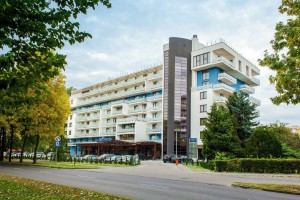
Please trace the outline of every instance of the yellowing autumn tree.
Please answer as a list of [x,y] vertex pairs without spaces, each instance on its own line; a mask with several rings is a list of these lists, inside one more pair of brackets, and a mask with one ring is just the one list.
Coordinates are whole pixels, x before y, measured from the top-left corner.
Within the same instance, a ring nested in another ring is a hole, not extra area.
[[[29,135],[33,135],[36,136],[35,153],[36,153],[39,143],[40,139],[48,140],[50,142],[54,141],[55,136],[62,136],[64,133],[64,125],[70,112],[70,108],[69,97],[66,91],[64,77],[61,72],[60,74],[52,79],[46,84],[47,92],[41,94],[40,102],[31,107],[28,117],[31,119],[30,124],[28,131]],[[36,154],[34,157],[34,163],[36,163]]]

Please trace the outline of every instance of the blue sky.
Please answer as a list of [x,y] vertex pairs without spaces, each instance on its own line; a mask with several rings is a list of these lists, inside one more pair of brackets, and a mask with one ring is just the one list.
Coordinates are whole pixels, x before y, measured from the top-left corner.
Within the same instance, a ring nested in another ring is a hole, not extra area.
[[[68,64],[65,71],[68,87],[80,88],[104,81],[111,77],[130,72],[162,62],[162,45],[168,43],[168,37],[175,37],[192,38],[193,34],[197,34],[200,42],[205,44],[222,38],[258,66],[257,60],[263,56],[263,51],[270,48],[270,42],[273,38],[276,22],[286,19],[278,13],[278,8],[281,2],[280,0],[209,0],[150,0],[111,0],[112,8],[108,9],[102,6],[97,7],[95,11],[91,10],[88,14],[79,16],[82,30],[92,34],[93,38],[87,40],[83,43],[65,47],[62,52],[66,54]],[[261,71],[261,86],[256,88],[255,96],[261,100],[260,113],[260,120],[262,124],[272,123],[278,120],[291,124],[300,125],[299,117],[300,106],[286,105],[274,106],[269,99],[276,94],[275,87],[269,84],[268,78],[273,72],[264,67],[259,67]]]

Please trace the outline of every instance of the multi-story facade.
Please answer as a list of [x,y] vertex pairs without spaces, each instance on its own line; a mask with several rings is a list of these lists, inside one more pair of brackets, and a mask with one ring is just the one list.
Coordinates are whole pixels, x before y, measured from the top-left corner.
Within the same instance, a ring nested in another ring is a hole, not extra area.
[[247,93],[252,103],[259,105],[260,101],[252,96],[255,91],[253,87],[261,83],[255,76],[260,75],[260,70],[235,50],[223,41],[206,46],[199,42],[195,34],[192,39],[177,38],[171,37],[168,43],[163,46],[163,52],[164,64],[113,79],[81,89],[73,91],[71,97],[71,103],[72,113],[69,117],[67,124],[66,131],[69,141],[71,155],[94,154],[99,155],[103,153],[125,153],[130,154],[141,153],[155,159],[166,153],[174,153],[188,155],[195,158],[200,157],[202,148],[201,133],[204,129],[203,123],[213,102],[224,106],[228,96],[236,91],[242,91]]
[[[69,144],[71,155],[78,155],[90,153],[95,154],[100,154],[114,151],[114,153],[142,153],[154,156],[161,156],[162,126],[162,71],[163,67],[160,65],[144,70],[88,87],[73,91],[71,97],[71,105],[72,113],[69,117],[67,125],[67,135],[70,140]],[[148,145],[147,152],[143,152]],[[119,141],[117,144],[112,141]]]
[[207,112],[209,112],[212,105],[214,103],[225,106],[228,97],[235,92],[242,91],[248,94],[250,101],[258,106],[261,101],[251,95],[255,93],[254,86],[260,86],[260,81],[255,77],[260,74],[260,70],[253,64],[222,40],[213,44],[206,46],[198,42],[197,35],[192,38],[193,48],[191,55],[192,57],[192,66],[191,64],[192,76],[191,103],[191,138],[196,138],[199,151],[197,156],[201,156],[200,151],[202,147],[201,134],[205,127],[203,123],[207,116]]

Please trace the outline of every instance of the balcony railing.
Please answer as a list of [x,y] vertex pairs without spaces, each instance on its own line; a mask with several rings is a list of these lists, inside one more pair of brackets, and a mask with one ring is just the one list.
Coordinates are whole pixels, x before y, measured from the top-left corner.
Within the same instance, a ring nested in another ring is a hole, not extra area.
[[108,132],[105,131],[100,133],[102,135],[111,135],[109,136],[114,135],[117,133],[114,131],[106,131]]
[[162,95],[154,95],[156,96],[148,97],[147,98],[148,101],[152,101],[157,99],[161,99],[162,97]]
[[225,104],[227,102],[227,98],[223,96],[218,96],[217,98],[216,96],[215,102],[221,104]]
[[129,118],[125,118],[117,119],[117,123],[125,122],[138,121],[146,121],[146,119],[145,118],[135,117],[127,117]]
[[249,100],[254,104],[258,106],[262,105],[261,104],[261,101],[260,100],[256,98],[251,96],[250,98],[249,96]]
[[135,132],[135,128],[128,128],[124,129],[120,129],[116,131],[119,133],[124,133],[131,132]]
[[237,79],[224,72],[223,73],[219,73],[218,76],[218,80],[222,80],[221,81],[226,83],[229,84],[235,84],[237,83]]
[[155,84],[157,85],[153,85],[148,89],[152,90],[151,89],[161,88],[162,86],[162,84]]
[[122,110],[118,110],[120,111],[114,111],[113,110],[112,115],[122,114]]
[[157,121],[161,121],[162,119],[162,117],[151,117],[153,118],[148,118],[147,120],[148,122]]
[[161,132],[162,129],[160,128],[151,128],[146,130],[148,131],[146,132],[150,133],[157,132]]
[[130,110],[129,113],[132,114],[133,113],[146,112],[146,109],[144,108],[139,108],[141,109]]
[[145,98],[139,98],[132,100],[126,102],[130,104],[131,103],[137,103],[142,102],[146,102],[147,99]]
[[256,90],[248,85],[244,84],[245,85],[240,85],[240,90],[248,94],[253,94],[255,91]]
[[209,84],[196,87],[194,87],[193,86],[192,91],[196,91],[209,89],[213,88],[211,89],[222,89],[222,88],[227,90],[231,92],[235,92],[235,89],[234,88],[223,83],[218,83],[220,84]]
[[116,124],[116,122],[113,122],[109,123],[101,123],[101,126],[115,126]]
[[230,61],[226,58],[222,56],[220,57],[219,57],[214,61],[216,62],[220,61],[223,62],[228,65],[233,69],[235,69],[235,64],[234,63]]
[[251,80],[258,85],[260,85],[260,80],[258,78],[254,77],[252,77]]

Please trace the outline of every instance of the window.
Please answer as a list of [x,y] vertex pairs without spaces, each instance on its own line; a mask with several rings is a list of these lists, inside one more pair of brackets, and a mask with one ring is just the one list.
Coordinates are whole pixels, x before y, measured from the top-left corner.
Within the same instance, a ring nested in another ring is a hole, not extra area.
[[144,74],[143,77],[147,77],[147,74]]
[[203,91],[205,92],[200,92],[200,100],[205,99],[207,99],[207,91]]
[[157,71],[156,71],[152,73],[155,75],[156,73],[157,75]]
[[126,88],[124,89],[125,93],[128,89]]
[[72,127],[72,123],[69,123],[69,127]]
[[89,130],[86,130],[86,134],[90,133],[89,132]]
[[113,122],[116,122],[118,120],[115,118],[113,118]]
[[201,54],[193,57],[193,64],[194,68],[196,66],[207,64],[210,62],[210,52],[206,52],[208,53]]
[[208,80],[209,78],[209,72],[210,71],[206,70],[204,72],[203,70],[202,77],[203,80]]
[[119,83],[115,82],[115,86],[116,85]]
[[73,104],[73,100],[71,100],[71,104]]
[[207,112],[207,104],[203,104],[205,105],[200,105],[200,113]]
[[157,85],[158,81],[154,81],[153,84],[153,85]]
[[158,117],[157,116],[157,113],[153,113],[152,116],[154,118]]
[[70,115],[70,120],[72,120],[72,115]]
[[242,71],[241,61],[239,59],[238,65],[239,63],[239,71]]
[[117,91],[113,92],[116,94],[117,94]]
[[202,139],[201,130],[199,133],[199,138]]
[[142,118],[146,118],[146,114],[144,114],[143,113]]
[[246,75],[249,76],[249,68],[250,67],[246,66]]
[[71,135],[71,129],[69,132],[69,135]]
[[204,121],[205,123],[206,118],[200,118],[200,126],[204,126]]

